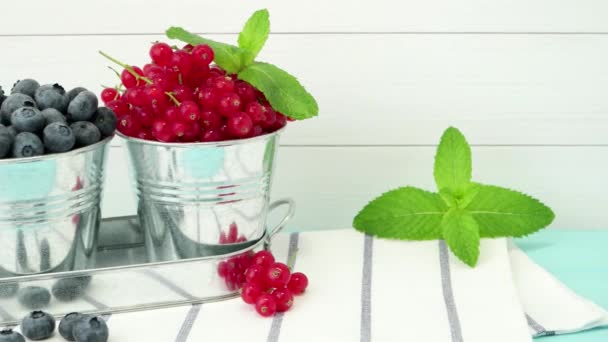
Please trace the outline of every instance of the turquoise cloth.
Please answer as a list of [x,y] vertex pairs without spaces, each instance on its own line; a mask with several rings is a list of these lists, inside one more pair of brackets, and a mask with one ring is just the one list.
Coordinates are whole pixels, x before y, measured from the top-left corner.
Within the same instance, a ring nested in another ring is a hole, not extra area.
[[[608,230],[588,231],[545,230],[531,236],[516,241],[517,245],[525,251],[532,259],[558,278],[570,288],[580,295],[589,299],[608,310]],[[541,337],[536,340],[543,342],[608,342],[608,327],[569,335]]]

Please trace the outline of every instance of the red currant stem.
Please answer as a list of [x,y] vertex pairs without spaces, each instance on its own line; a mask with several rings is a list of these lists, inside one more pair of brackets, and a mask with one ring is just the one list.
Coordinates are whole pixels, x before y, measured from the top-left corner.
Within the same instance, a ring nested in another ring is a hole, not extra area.
[[111,70],[112,70],[119,79],[121,78],[120,74],[117,70],[110,66],[107,67]]
[[178,81],[179,85],[183,85],[182,75],[180,72],[178,75]]
[[105,88],[103,89],[109,88],[113,88],[115,87],[106,86],[108,85],[101,84],[101,87]]
[[181,104],[173,94],[174,93],[169,92],[165,92],[166,95],[171,99],[174,104],[178,106],[181,105]]
[[171,48],[174,50],[179,50],[180,48],[179,47],[175,45],[171,45]]
[[138,81],[142,80],[149,84],[150,84],[154,83],[149,79],[145,77],[140,75],[130,66],[125,64],[126,63],[121,62],[114,58],[108,55],[102,51],[99,51],[100,54],[109,60],[122,67],[131,73]]

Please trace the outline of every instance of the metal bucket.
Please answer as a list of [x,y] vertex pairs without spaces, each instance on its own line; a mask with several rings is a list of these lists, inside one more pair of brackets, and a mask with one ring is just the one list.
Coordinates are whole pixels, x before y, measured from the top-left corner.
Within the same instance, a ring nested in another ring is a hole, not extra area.
[[279,141],[279,131],[249,139],[208,143],[167,143],[148,141],[120,135],[126,142],[130,161],[131,173],[137,195],[140,224],[144,232],[149,262],[167,261],[213,255],[220,244],[234,244],[235,249],[246,247],[249,242],[257,241],[264,235],[267,215],[270,209],[285,204],[291,207],[283,221],[288,220],[293,213],[293,200],[283,200],[270,205],[269,201],[273,167]]
[[0,160],[0,278],[8,276],[33,274],[51,271],[55,272],[86,268],[94,261],[98,229],[101,217],[100,204],[107,147],[111,137],[92,145],[65,153],[26,158]]

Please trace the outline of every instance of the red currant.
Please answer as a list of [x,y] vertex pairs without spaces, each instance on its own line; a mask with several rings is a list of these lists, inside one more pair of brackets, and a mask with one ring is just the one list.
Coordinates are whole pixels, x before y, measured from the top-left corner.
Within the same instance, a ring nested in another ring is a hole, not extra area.
[[164,114],[164,118],[167,122],[171,122],[178,121],[180,118],[180,111],[177,107],[173,106],[171,106],[166,108]]
[[219,128],[222,124],[222,116],[219,114],[215,112],[211,111],[203,111],[200,116],[200,121],[202,126],[206,129],[215,129]]
[[173,96],[180,102],[186,101],[193,100],[193,93],[191,89],[187,86],[183,85],[177,85],[173,88],[172,92]]
[[235,83],[233,79],[231,77],[227,76],[219,76],[221,77],[216,77],[212,79],[210,81],[213,88],[222,93],[227,92],[234,92],[235,88]]
[[287,121],[285,116],[280,113],[278,113],[277,112],[275,124],[274,122],[272,129],[275,130],[277,130],[283,128],[286,124]]
[[259,136],[263,134],[263,130],[262,127],[258,125],[254,125],[251,133],[250,136],[253,137]]
[[185,133],[187,129],[187,125],[184,123],[180,121],[175,121],[170,123],[170,126],[173,133],[174,134],[179,138],[181,138]]
[[211,129],[204,131],[204,132],[201,139],[203,142],[210,142],[221,141],[223,138],[221,132],[217,129]]
[[137,121],[144,127],[151,127],[155,118],[153,116],[148,109],[144,108],[137,107],[133,107],[131,110],[131,114],[135,119]]
[[252,283],[246,283],[242,288],[241,293],[241,297],[245,303],[252,304],[254,304],[262,292],[262,290],[259,285]]
[[199,123],[195,121],[188,124],[184,133],[181,140],[184,142],[194,142],[198,140],[200,134],[201,128]]
[[139,124],[131,115],[127,114],[120,117],[118,124],[118,127],[119,131],[128,136],[137,136],[137,134],[140,130],[141,126]]
[[197,122],[200,118],[200,113],[198,105],[193,101],[189,100],[182,102],[179,107],[180,117],[183,120],[189,122]]
[[137,135],[137,138],[144,140],[153,140],[153,136],[152,135],[149,131],[145,130],[141,130]]
[[245,108],[245,111],[250,117],[254,123],[258,123],[262,122],[266,120],[266,114],[265,116],[266,111],[264,107],[260,103],[256,102],[249,102]]
[[264,287],[265,282],[265,278],[264,273],[265,269],[263,265],[255,264],[248,267],[245,272],[245,280],[249,283],[254,283],[262,287]]
[[[136,76],[132,74],[129,70],[125,69],[124,69],[121,74],[121,80],[123,84],[126,88],[130,88],[141,85],[142,81]],[[132,67],[133,71],[138,75],[143,76],[143,72],[139,67],[133,66]]]
[[210,67],[210,77],[213,76],[225,76],[226,74],[226,72],[218,66],[216,65],[214,65]]
[[113,111],[114,111],[117,116],[120,116],[125,115],[129,113],[129,105],[121,99],[116,99],[118,100],[113,100],[107,103],[106,106]]
[[227,128],[230,135],[237,138],[243,138],[249,136],[253,128],[253,123],[251,119],[247,114],[242,112],[238,112],[229,117],[227,123],[228,127]]
[[183,75],[189,74],[193,67],[192,58],[188,52],[181,50],[177,50],[179,51],[175,51],[171,57],[170,64],[169,64],[173,71],[179,72]]
[[145,86],[144,91],[145,95],[148,99],[149,103],[153,105],[157,104],[158,105],[163,105],[167,102],[167,98],[165,92],[161,86],[157,84],[149,84]]
[[308,279],[306,275],[300,272],[296,272],[292,274],[287,286],[287,287],[293,294],[298,295],[303,293],[306,289],[308,285]]
[[149,54],[153,62],[161,66],[165,66],[169,65],[173,52],[172,48],[168,44],[160,42],[156,42],[158,43],[153,44],[150,49]]
[[212,48],[205,44],[201,44],[194,47],[191,52],[192,56],[193,56],[198,59],[200,63],[208,65],[213,61],[214,57],[214,53],[212,49]]
[[226,262],[225,261],[221,261],[218,265],[218,275],[223,278],[224,278],[227,276],[228,272],[228,267]]
[[164,68],[156,64],[151,63],[144,65],[143,72],[145,77],[152,78],[160,76],[164,76],[165,74]]
[[189,53],[191,52],[194,46],[191,44],[187,44],[181,49]]
[[266,119],[262,122],[259,124],[265,129],[271,129],[273,128],[276,121],[276,117],[277,117],[276,113],[270,106],[266,105],[264,105],[264,111]]
[[128,103],[129,103],[135,106],[145,106],[149,104],[149,100],[145,93],[143,88],[139,87],[135,87],[131,88],[128,88],[125,93]]
[[259,295],[255,302],[255,306],[256,310],[260,315],[264,317],[268,317],[272,316],[276,313],[277,307],[275,298],[269,294],[264,293]]
[[112,88],[105,88],[101,93],[101,98],[103,102],[107,104],[109,102],[115,100],[118,96],[118,92],[116,89]]
[[274,288],[278,288],[286,286],[290,279],[290,273],[289,269],[286,264],[275,262],[266,269],[265,273],[265,277],[266,283],[270,286]]
[[252,263],[255,265],[261,265],[265,269],[275,262],[275,259],[273,255],[268,251],[263,250],[256,253],[253,257]]
[[244,103],[247,103],[256,101],[256,91],[254,87],[249,84],[243,81],[237,81],[235,86],[236,92],[240,97]]
[[153,121],[152,130],[152,135],[158,140],[162,142],[173,142],[176,140],[176,136],[173,133],[168,123],[164,120],[157,119]]
[[203,109],[208,110],[214,110],[218,104],[220,96],[218,92],[211,88],[202,88],[197,94],[197,102]]
[[272,295],[275,299],[276,304],[277,308],[277,312],[285,312],[289,310],[292,306],[294,301],[294,297],[291,291],[285,288],[276,288],[272,293]]

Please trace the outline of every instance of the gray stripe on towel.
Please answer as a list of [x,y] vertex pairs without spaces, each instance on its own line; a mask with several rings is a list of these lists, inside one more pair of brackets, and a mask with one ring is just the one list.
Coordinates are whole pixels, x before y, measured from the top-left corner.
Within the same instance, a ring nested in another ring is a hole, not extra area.
[[193,304],[187,314],[185,319],[175,340],[177,342],[184,342],[188,340],[189,335],[196,320],[199,314],[201,308],[201,304]]
[[525,314],[526,319],[529,327],[531,328],[535,331],[535,335],[533,336],[551,336],[556,334],[555,331],[548,331],[539,323],[535,320],[529,315]]
[[364,240],[363,265],[362,274],[361,305],[360,339],[360,342],[371,342],[371,294],[372,272],[373,244],[374,238],[369,235],[365,235]]
[[451,275],[449,261],[449,252],[446,244],[444,240],[439,240],[439,254],[443,295],[450,327],[452,342],[463,342],[462,332],[459,318],[454,299],[453,289],[452,288]]
[[[298,248],[299,238],[299,233],[292,233],[290,237],[288,253],[288,265],[290,269],[294,270]],[[269,342],[277,342],[279,339],[282,323],[284,317],[284,313],[278,313],[274,316],[267,340]]]

